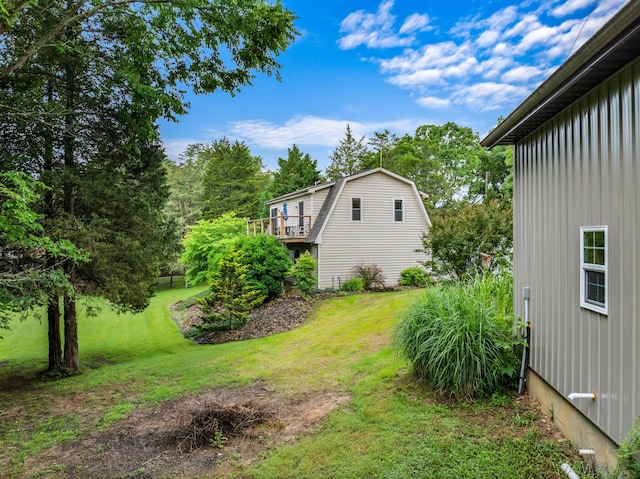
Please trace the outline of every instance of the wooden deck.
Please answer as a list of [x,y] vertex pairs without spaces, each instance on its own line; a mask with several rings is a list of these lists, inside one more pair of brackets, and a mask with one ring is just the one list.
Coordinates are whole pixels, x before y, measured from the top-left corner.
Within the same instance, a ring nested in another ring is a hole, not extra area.
[[312,223],[310,215],[299,216],[291,215],[285,217],[282,215],[277,217],[256,219],[247,221],[247,236],[253,236],[259,234],[264,234],[276,236],[282,241],[288,243],[305,242],[308,235],[311,229]]

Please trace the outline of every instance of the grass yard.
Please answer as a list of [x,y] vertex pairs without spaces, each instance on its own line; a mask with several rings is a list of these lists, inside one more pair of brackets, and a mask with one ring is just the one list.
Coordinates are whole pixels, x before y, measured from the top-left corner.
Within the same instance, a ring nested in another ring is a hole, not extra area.
[[[550,422],[526,402],[498,396],[481,405],[451,404],[412,381],[406,365],[391,348],[390,338],[397,315],[422,294],[420,290],[338,297],[321,302],[304,325],[291,331],[260,339],[202,347],[183,339],[170,316],[169,304],[200,292],[203,288],[161,290],[146,311],[137,315],[116,315],[103,308],[97,315],[81,319],[79,332],[82,375],[53,382],[39,381],[39,374],[46,366],[46,325],[34,319],[15,323],[0,342],[0,477],[138,477],[337,478],[562,478],[561,464],[568,461],[579,474],[586,471],[572,447],[555,433]],[[268,407],[271,421],[240,437],[229,437],[187,454],[178,451],[175,440],[158,453],[159,431],[188,408],[211,397]],[[126,455],[116,446],[125,443]]]

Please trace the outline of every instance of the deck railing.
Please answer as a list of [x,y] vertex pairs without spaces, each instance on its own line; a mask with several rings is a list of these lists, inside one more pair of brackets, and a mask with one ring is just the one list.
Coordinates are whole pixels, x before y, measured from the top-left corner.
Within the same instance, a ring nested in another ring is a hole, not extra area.
[[247,221],[247,235],[250,236],[260,234],[264,234],[276,236],[280,239],[284,241],[304,240],[308,235],[311,228],[311,215],[298,216],[294,215],[289,215],[286,217],[281,215],[277,217],[265,218]]

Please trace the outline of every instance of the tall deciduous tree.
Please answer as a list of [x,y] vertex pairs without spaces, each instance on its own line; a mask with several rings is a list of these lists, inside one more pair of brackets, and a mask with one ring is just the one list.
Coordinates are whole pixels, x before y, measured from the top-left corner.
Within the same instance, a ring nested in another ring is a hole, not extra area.
[[468,196],[470,186],[475,177],[481,157],[485,150],[479,145],[479,137],[469,127],[462,127],[454,123],[450,122],[443,125],[424,125],[415,130],[414,141],[419,160],[413,179],[421,190],[428,194],[427,207],[431,208],[445,206],[458,199],[462,199]]
[[198,155],[205,165],[205,172],[203,180],[203,189],[204,201],[202,206],[204,219],[213,219],[232,211],[241,217],[258,217],[262,209],[262,193],[266,185],[267,177],[262,171],[263,167],[261,158],[252,155],[248,147],[242,142],[236,141],[232,144],[228,139],[224,138],[209,145],[197,145]]
[[333,180],[343,176],[349,176],[364,171],[365,167],[364,162],[368,151],[365,142],[365,135],[358,139],[354,137],[351,131],[350,125],[347,125],[345,137],[336,148],[330,157],[331,163],[326,169],[326,173],[327,177]]
[[274,198],[304,188],[317,184],[323,180],[320,170],[317,169],[317,160],[313,160],[309,154],[301,152],[295,144],[288,151],[288,155],[286,159],[278,158],[278,169],[274,172],[271,184],[269,190],[269,197]]
[[[66,262],[62,271],[78,291],[105,296],[118,307],[135,310],[145,306],[151,291],[151,279],[157,272],[158,237],[153,233],[164,198],[162,156],[154,123],[159,117],[172,118],[186,111],[185,86],[199,93],[221,89],[234,94],[258,72],[279,75],[275,58],[295,36],[292,13],[276,3],[259,0],[241,0],[231,3],[221,0],[130,1],[54,0],[47,2],[3,2],[0,17],[0,171],[17,169],[38,175],[50,188],[42,204],[45,232],[55,239],[69,238],[96,254],[88,265]],[[64,362],[58,361],[60,311],[58,297],[52,297],[48,309],[50,369],[64,368],[72,372],[79,368],[75,295],[63,292]],[[53,257],[46,264],[54,265]]]

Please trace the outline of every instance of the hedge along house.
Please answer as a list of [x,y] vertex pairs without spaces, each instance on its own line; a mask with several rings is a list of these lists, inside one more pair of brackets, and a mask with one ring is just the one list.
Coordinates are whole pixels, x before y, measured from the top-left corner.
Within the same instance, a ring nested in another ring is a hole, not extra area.
[[631,1],[502,122],[481,141],[484,146],[514,145],[514,252],[515,310],[521,318],[525,317],[526,301],[532,326],[528,389],[552,414],[553,419],[577,448],[594,450],[596,462],[609,468],[616,462],[613,453],[632,427],[635,418],[640,412],[640,1]]
[[320,288],[339,288],[344,281],[354,277],[353,268],[361,263],[374,264],[382,269],[386,284],[397,284],[400,278],[400,272],[425,260],[427,256],[417,251],[422,248],[422,234],[429,230],[431,223],[423,203],[423,196],[412,181],[383,168],[378,168],[301,190],[267,201],[270,211],[270,218],[247,221],[247,235],[263,233],[278,236],[289,249],[294,259],[308,250],[318,262],[318,284]]

